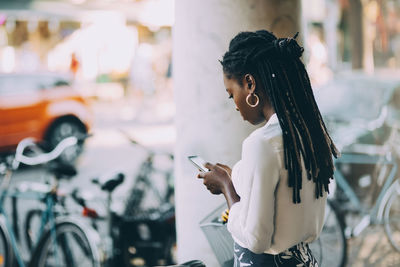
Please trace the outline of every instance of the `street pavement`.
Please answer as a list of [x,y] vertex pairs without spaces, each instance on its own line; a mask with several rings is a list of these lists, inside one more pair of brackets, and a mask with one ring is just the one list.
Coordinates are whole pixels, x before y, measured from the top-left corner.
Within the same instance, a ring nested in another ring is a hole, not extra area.
[[391,246],[387,238],[384,230],[382,226],[373,226],[368,228],[359,236],[355,238],[349,240],[349,254],[348,266],[361,267],[391,267],[400,266],[400,252],[395,251]]
[[[95,117],[95,123],[92,131],[94,135],[87,140],[84,152],[77,163],[78,175],[70,180],[61,182],[61,190],[68,192],[77,187],[84,192],[85,197],[92,199],[91,205],[98,210],[100,214],[104,212],[105,194],[91,183],[91,179],[103,174],[120,171],[126,174],[125,182],[113,193],[114,204],[113,209],[122,212],[125,201],[140,165],[146,157],[148,151],[140,146],[131,144],[126,135],[133,137],[148,148],[155,149],[162,151],[173,152],[175,137],[175,131],[173,123],[174,107],[172,102],[163,100],[149,98],[140,101],[134,100],[120,100],[113,102],[95,102],[93,106]],[[400,266],[400,253],[395,251],[390,245],[382,227],[377,226],[368,228],[359,236],[349,240],[348,259],[348,266],[362,267],[379,266],[385,267],[392,266]],[[45,169],[40,168],[24,168],[16,173],[13,179],[14,185],[22,181],[42,181],[46,175]],[[39,204],[39,202],[32,202],[20,204],[20,217],[23,217],[26,210]],[[160,162],[167,165],[172,163]],[[76,205],[74,209],[80,209]]]

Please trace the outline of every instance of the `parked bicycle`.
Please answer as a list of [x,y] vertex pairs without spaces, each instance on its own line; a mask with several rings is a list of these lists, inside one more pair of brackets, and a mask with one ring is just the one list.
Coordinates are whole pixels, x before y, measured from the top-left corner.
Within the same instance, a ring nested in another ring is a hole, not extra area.
[[[166,152],[157,151],[144,146],[134,139],[125,133],[126,138],[134,145],[140,147],[146,151],[147,156],[140,166],[127,201],[124,213],[125,216],[132,216],[137,212],[144,208],[145,201],[149,201],[149,197],[153,202],[151,207],[157,207],[166,203],[174,205],[174,181],[172,165],[174,158],[173,154]],[[168,160],[168,168],[161,168],[155,165],[155,161],[158,157],[163,158]]]
[[[397,221],[390,215],[395,215],[396,210],[394,205],[397,204],[394,200],[399,196],[399,182],[397,179],[398,162],[399,157],[397,150],[393,148],[400,145],[396,130],[392,130],[396,135],[394,140],[389,141],[385,150],[378,146],[375,154],[366,154],[364,145],[357,145],[358,150],[363,154],[348,153],[344,153],[340,159],[338,159],[336,163],[338,167],[335,173],[335,177],[338,188],[335,194],[335,200],[340,204],[342,215],[356,214],[362,217],[354,227],[347,226],[346,235],[348,238],[360,235],[362,231],[372,224],[383,224],[385,228],[387,237],[394,248],[400,251],[399,246],[392,236],[397,229],[391,223]],[[373,185],[372,206],[363,205],[362,201],[346,179],[343,171],[345,164],[370,165],[375,165],[376,175],[372,176],[367,176],[364,178],[365,186]],[[372,145],[367,145],[370,150]],[[393,142],[397,142],[396,146]]]
[[51,163],[45,164],[46,172],[51,175],[45,175],[47,181],[24,181],[16,185],[15,188],[10,195],[12,199],[12,210],[14,231],[18,239],[19,235],[19,230],[17,225],[19,221],[17,209],[20,200],[36,200],[42,206],[29,209],[26,213],[23,226],[23,235],[28,251],[32,252],[40,237],[43,232],[46,225],[54,218],[59,216],[68,215],[69,212],[65,205],[66,195],[60,192],[59,187],[61,180],[68,180],[77,174],[77,172],[74,166],[59,162],[49,162]]
[[[155,158],[161,155],[161,153],[142,146],[147,151],[147,156],[141,165],[132,186],[123,213],[119,214],[111,209],[113,201],[112,196],[114,190],[125,180],[125,175],[121,173],[107,174],[91,181],[107,194],[106,209],[106,216],[99,216],[100,212],[92,212],[92,218],[100,224],[105,222],[106,233],[102,238],[106,246],[105,250],[106,266],[145,266],[166,265],[175,263],[176,240],[175,227],[175,210],[173,200],[174,191],[172,169],[159,169],[155,164]],[[82,192],[75,191],[73,195],[74,199],[83,209],[87,209],[89,201],[82,196]],[[171,162],[174,157],[170,154],[165,155]],[[134,145],[141,145],[131,138],[130,140]],[[149,200],[154,203],[147,206]]]
[[[46,213],[48,217],[47,225],[43,228],[43,232],[38,243],[35,247],[33,255],[29,260],[25,260],[17,243],[15,235],[8,216],[3,207],[4,200],[9,194],[9,187],[13,170],[17,170],[21,163],[28,165],[34,165],[45,164],[58,158],[67,148],[76,144],[78,140],[74,137],[70,137],[63,140],[50,152],[26,156],[26,150],[31,149],[38,152],[37,144],[30,138],[22,140],[18,145],[15,156],[12,160],[6,160],[1,163],[4,174],[4,178],[1,185],[0,204],[0,266],[13,266],[15,260],[20,267],[28,265],[33,267],[40,266],[76,266],[83,263],[86,266],[100,266],[101,263],[99,245],[100,239],[95,231],[86,225],[83,221],[71,216],[59,216],[55,218],[54,213],[50,212]],[[46,200],[50,208],[54,205],[55,198],[49,192],[46,195]],[[65,173],[66,168],[59,167],[56,172]]]
[[[336,262],[335,266],[345,266],[347,261],[347,239],[357,237],[370,225],[382,225],[389,241],[396,250],[400,251],[399,204],[400,185],[397,177],[400,141],[399,128],[392,124],[389,128],[390,133],[385,142],[381,145],[353,142],[347,143],[342,152],[342,156],[334,161],[335,167],[334,180],[335,190],[331,192],[329,201],[337,217],[336,229],[342,229],[336,234],[339,240],[345,240],[338,243],[330,253]],[[369,122],[375,126],[368,128],[363,125],[353,125],[349,127],[352,131],[356,132],[354,136],[360,135],[363,131],[368,134],[374,129],[382,127],[385,121],[385,108],[376,121]],[[360,188],[369,188],[367,197],[370,203],[366,203],[365,198],[359,194]],[[327,227],[325,224],[321,237],[322,247],[327,247],[327,251],[330,251],[329,243],[322,239]],[[321,266],[333,266],[328,258],[328,265],[321,259]]]
[[344,234],[345,224],[336,204],[336,203],[329,199],[328,199],[326,208],[325,210],[324,225],[319,238],[310,244],[311,249],[320,266],[324,267],[328,267],[345,266],[347,261],[347,242],[346,238]]
[[[15,187],[16,189],[12,194],[12,205],[13,225],[17,238],[19,237],[18,228],[16,224],[18,221],[17,203],[19,198],[27,198],[36,200],[41,203],[41,207],[36,207],[28,210],[26,213],[23,226],[23,235],[28,251],[32,252],[40,237],[43,234],[44,228],[51,220],[51,219],[60,216],[75,214],[77,213],[66,207],[66,203],[69,193],[61,191],[59,187],[61,180],[69,180],[77,174],[76,168],[72,165],[66,164],[57,160],[57,161],[45,164],[46,172],[51,175],[46,175],[46,181],[40,182],[21,182]],[[88,217],[89,211],[82,212],[83,217]]]

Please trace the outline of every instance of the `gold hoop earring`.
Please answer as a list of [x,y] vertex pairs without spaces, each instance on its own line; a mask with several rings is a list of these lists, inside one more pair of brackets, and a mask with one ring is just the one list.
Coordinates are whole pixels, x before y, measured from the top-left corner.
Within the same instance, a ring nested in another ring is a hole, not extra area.
[[[256,107],[259,103],[259,97],[254,93],[250,94],[249,93],[247,97],[246,98],[246,103],[251,107]],[[252,94],[255,98],[256,96],[256,103],[254,104],[250,104],[249,99]]]

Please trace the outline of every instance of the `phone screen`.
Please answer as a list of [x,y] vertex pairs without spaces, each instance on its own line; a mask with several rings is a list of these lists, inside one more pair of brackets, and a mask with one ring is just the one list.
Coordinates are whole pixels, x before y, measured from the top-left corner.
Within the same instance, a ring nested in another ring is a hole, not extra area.
[[206,162],[205,160],[198,156],[189,156],[188,159],[201,171],[206,172],[210,171],[205,167]]

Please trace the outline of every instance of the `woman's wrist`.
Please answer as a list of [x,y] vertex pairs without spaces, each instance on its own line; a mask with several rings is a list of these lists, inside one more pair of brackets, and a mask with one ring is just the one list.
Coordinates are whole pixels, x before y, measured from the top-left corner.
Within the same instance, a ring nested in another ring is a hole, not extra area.
[[222,190],[221,190],[224,195],[229,194],[230,190],[231,192],[233,188],[234,189],[233,183],[232,183],[231,179],[226,179],[223,184]]
[[222,192],[224,195],[227,202],[228,208],[229,208],[235,203],[240,201],[240,196],[237,194],[232,181],[230,179],[224,183],[224,186]]

